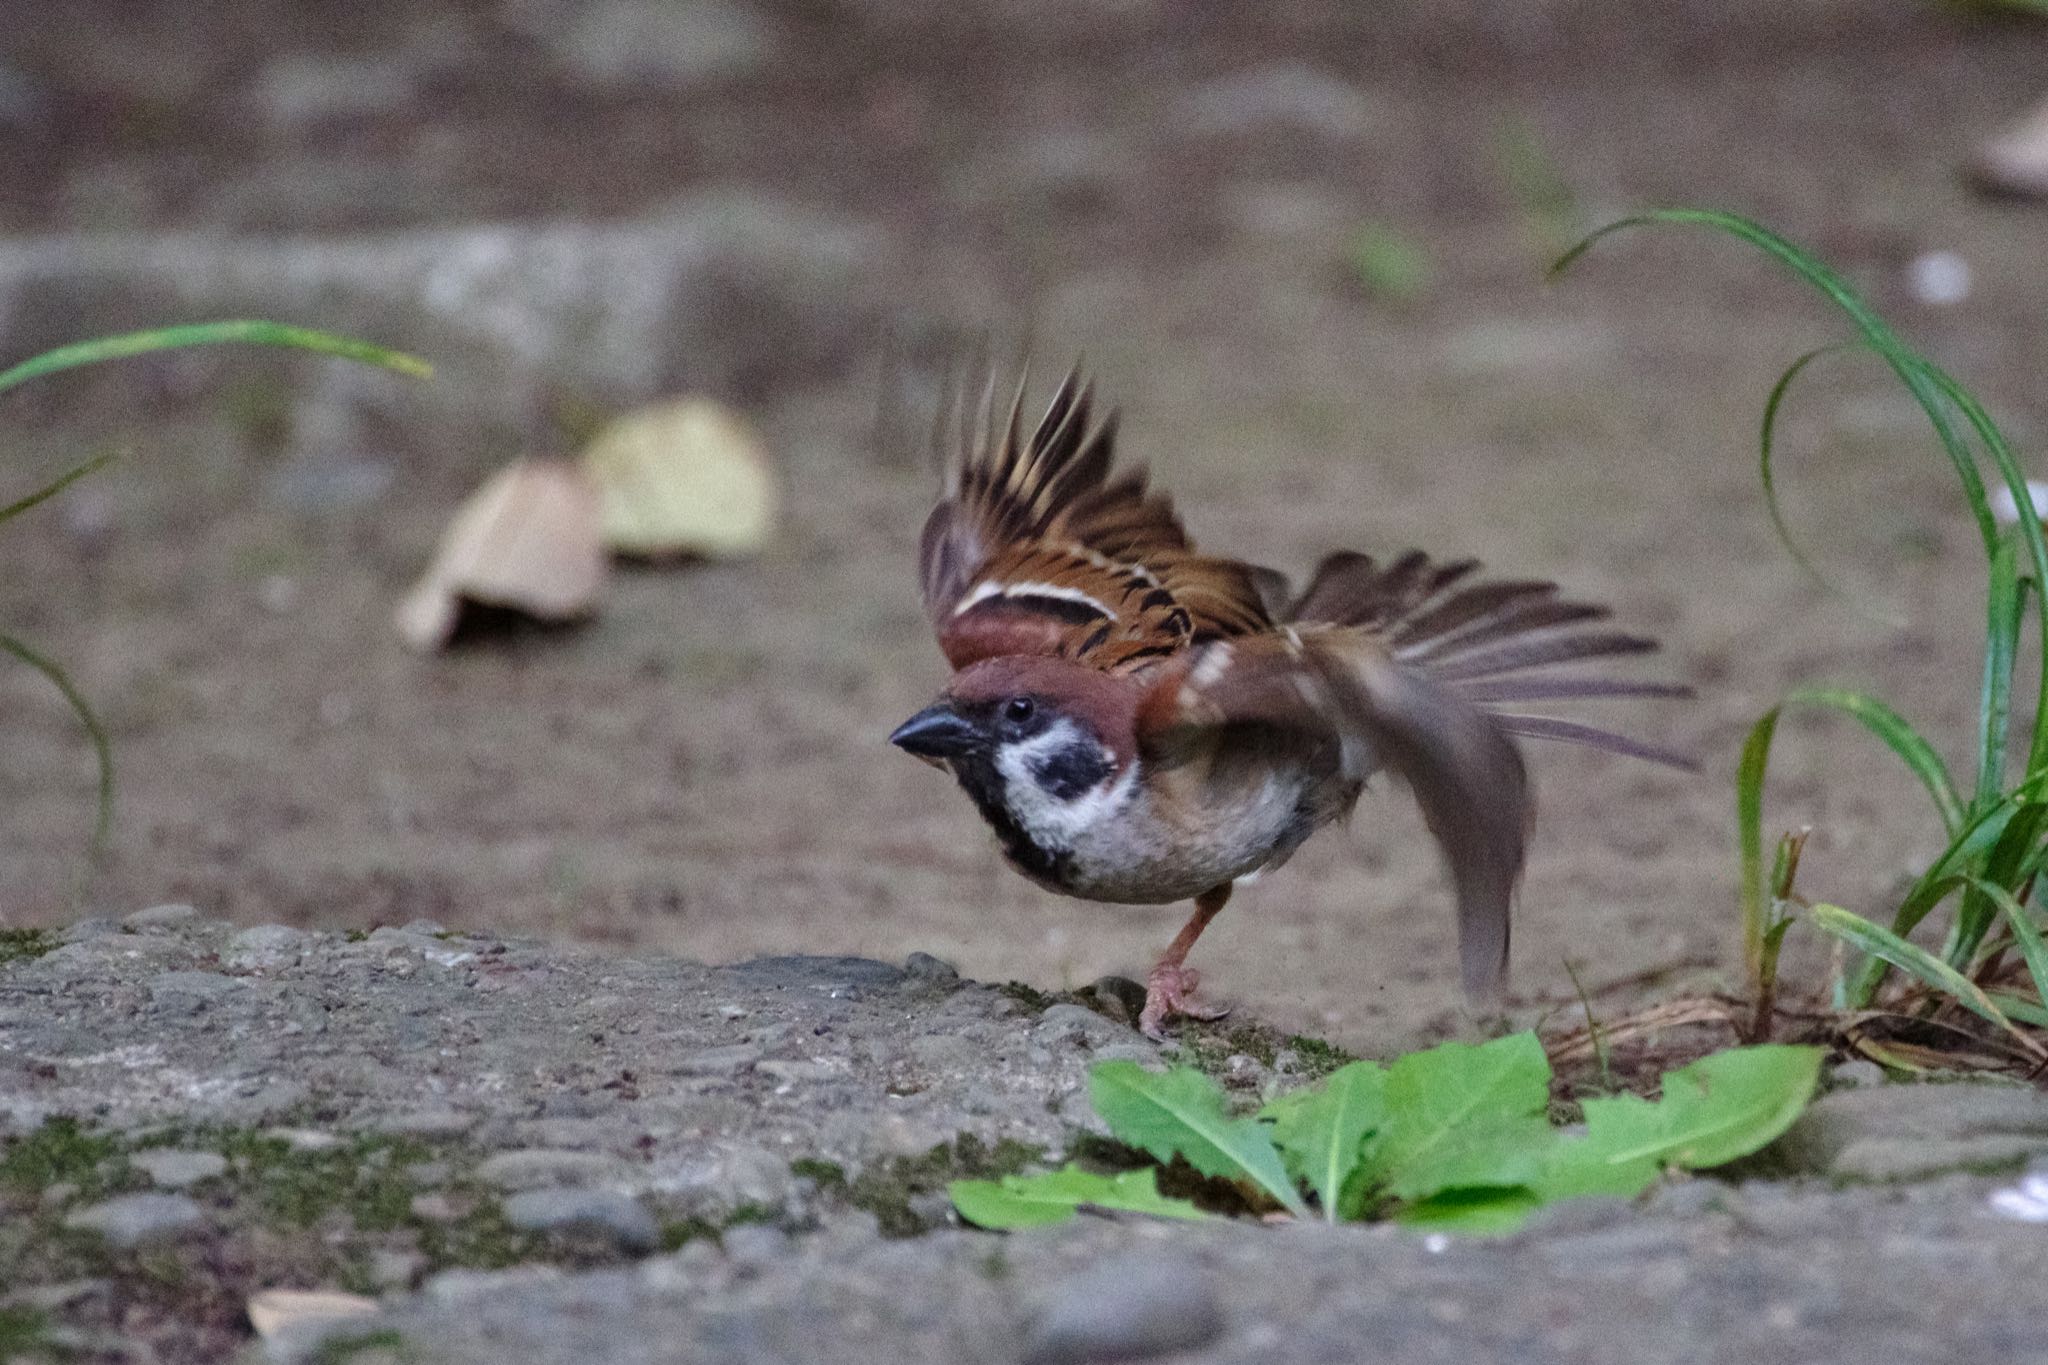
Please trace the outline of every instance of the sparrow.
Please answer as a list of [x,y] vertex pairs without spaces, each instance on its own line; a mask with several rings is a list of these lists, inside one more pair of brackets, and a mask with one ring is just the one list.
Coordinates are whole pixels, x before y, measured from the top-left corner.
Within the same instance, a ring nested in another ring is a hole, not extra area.
[[1193,913],[1149,973],[1140,1028],[1156,1039],[1175,1016],[1212,1020],[1227,1012],[1193,998],[1200,976],[1185,960],[1240,878],[1282,865],[1315,831],[1348,818],[1373,774],[1387,770],[1406,782],[1438,843],[1455,891],[1463,987],[1477,1005],[1499,1008],[1509,956],[1510,914],[1532,825],[1532,799],[1519,737],[1567,741],[1686,768],[1680,753],[1577,722],[1501,709],[1514,704],[1580,698],[1687,696],[1685,686],[1550,670],[1555,665],[1649,653],[1653,640],[1599,627],[1607,610],[1566,599],[1552,582],[1482,579],[1475,560],[1436,561],[1415,550],[1384,561],[1349,551],[1326,556],[1298,595],[1273,570],[1196,551],[1167,496],[1150,489],[1143,469],[1115,469],[1116,412],[1096,417],[1092,383],[1069,372],[1027,438],[1021,429],[1024,383],[1000,418],[989,383],[973,415],[957,403],[942,495],[924,527],[918,552],[923,602],[953,676],[937,700],[895,729],[890,743],[950,772],[989,826],[1009,864],[1048,891],[1104,903],[1163,904],[1192,898]]

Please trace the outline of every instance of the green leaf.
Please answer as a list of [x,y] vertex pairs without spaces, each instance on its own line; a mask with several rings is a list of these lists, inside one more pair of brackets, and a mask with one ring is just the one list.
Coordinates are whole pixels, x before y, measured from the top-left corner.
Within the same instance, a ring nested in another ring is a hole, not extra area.
[[1338,1221],[1340,1196],[1346,1181],[1360,1162],[1364,1138],[1383,1123],[1386,1070],[1376,1063],[1359,1060],[1334,1071],[1321,1085],[1296,1091],[1269,1103],[1259,1116],[1272,1121],[1272,1135],[1288,1172],[1316,1195],[1328,1221]]
[[1560,1135],[1541,1112],[1534,1114],[1477,1118],[1447,1133],[1444,1139],[1389,1171],[1384,1178],[1384,1193],[1409,1202],[1428,1198],[1449,1190],[1532,1186],[1546,1170]]
[[419,358],[376,345],[312,329],[259,320],[236,320],[180,325],[82,341],[47,351],[0,373],[0,392],[31,378],[74,367],[166,349],[237,342],[307,350],[373,364],[418,377],[431,377],[432,367]]
[[1539,1196],[1525,1188],[1518,1187],[1458,1188],[1402,1207],[1394,1214],[1394,1221],[1417,1230],[1452,1232],[1481,1235],[1500,1235],[1516,1230],[1543,1201]]
[[[1560,1146],[1554,1178],[1579,1179],[1588,1177],[1588,1168],[1620,1171],[1647,1159],[1654,1170],[1665,1165],[1698,1170],[1721,1165],[1757,1151],[1785,1131],[1809,1102],[1818,1080],[1824,1050],[1806,1046],[1764,1045],[1725,1050],[1663,1076],[1661,1098],[1654,1103],[1632,1095],[1585,1100],[1586,1137]],[[1557,1183],[1549,1183],[1545,1192],[1561,1193]]]
[[1981,988],[1937,956],[1841,907],[1823,904],[1812,907],[1809,915],[1826,931],[1873,956],[1901,969],[2009,1032],[2028,1051],[2037,1056],[2044,1055],[2041,1046],[2015,1026]]
[[1204,1175],[1251,1182],[1299,1218],[1309,1213],[1287,1172],[1266,1125],[1249,1118],[1232,1118],[1225,1111],[1222,1091],[1202,1073],[1186,1066],[1163,1073],[1148,1072],[1130,1061],[1110,1061],[1092,1067],[1089,1076],[1093,1106],[1119,1140],[1149,1153],[1164,1163],[1179,1154]]
[[1764,965],[1765,939],[1771,898],[1762,863],[1762,822],[1763,788],[1771,744],[1782,710],[1782,704],[1770,708],[1754,725],[1741,751],[1736,782],[1738,836],[1741,865],[1741,909],[1746,971],[1752,982],[1760,980]]
[[963,1218],[979,1227],[1001,1230],[1042,1226],[1064,1222],[1083,1206],[1181,1219],[1201,1219],[1208,1216],[1189,1201],[1162,1196],[1156,1188],[1157,1169],[1149,1167],[1108,1176],[1090,1172],[1072,1163],[1058,1171],[1031,1175],[1010,1175],[998,1181],[961,1180],[950,1183],[947,1192]]
[[1534,1032],[1524,1032],[1476,1046],[1451,1042],[1397,1059],[1389,1068],[1384,1091],[1385,1123],[1367,1143],[1361,1167],[1363,1186],[1420,1195],[1452,1183],[1505,1185],[1520,1183],[1514,1179],[1482,1179],[1478,1169],[1489,1156],[1506,1162],[1508,1149],[1498,1144],[1532,1131],[1518,1121],[1542,1117],[1547,1111],[1551,1070]]

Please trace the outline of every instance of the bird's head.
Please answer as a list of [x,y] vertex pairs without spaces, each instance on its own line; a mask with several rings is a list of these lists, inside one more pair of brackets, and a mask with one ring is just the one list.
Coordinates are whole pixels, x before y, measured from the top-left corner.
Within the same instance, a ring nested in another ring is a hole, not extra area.
[[959,672],[938,700],[906,721],[890,737],[891,742],[920,758],[950,769],[993,822],[1004,813],[1041,847],[1069,848],[1078,832],[1111,813],[1127,798],[1136,774],[1136,716],[1143,689],[1131,680],[1065,659],[1046,656],[1011,656],[983,660]]

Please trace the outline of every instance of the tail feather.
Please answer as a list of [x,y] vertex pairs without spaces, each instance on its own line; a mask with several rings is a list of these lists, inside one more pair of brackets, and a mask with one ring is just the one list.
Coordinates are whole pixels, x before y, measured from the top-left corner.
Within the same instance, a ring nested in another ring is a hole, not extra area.
[[1559,718],[1495,712],[1489,712],[1500,727],[1511,734],[1569,742],[1688,771],[1697,771],[1699,767],[1697,760],[1679,751],[1584,724]]
[[1533,671],[1564,663],[1622,658],[1656,651],[1655,641],[1623,631],[1582,629],[1611,615],[1606,607],[1562,598],[1555,583],[1532,580],[1464,581],[1480,566],[1472,560],[1438,564],[1412,550],[1383,565],[1360,553],[1327,556],[1287,617],[1296,624],[1365,627],[1382,637],[1395,660],[1491,715],[1501,730],[1515,735],[1574,743],[1679,767],[1693,767],[1692,760],[1668,748],[1574,721],[1494,711],[1502,704],[1632,697],[1685,698],[1691,690],[1677,684],[1594,676],[1553,676]]
[[1611,614],[1606,607],[1561,600],[1549,596],[1523,598],[1493,614],[1471,623],[1452,633],[1423,638],[1416,643],[1396,646],[1396,657],[1415,663],[1431,659],[1453,660],[1483,644],[1524,635],[1535,631],[1605,619]]

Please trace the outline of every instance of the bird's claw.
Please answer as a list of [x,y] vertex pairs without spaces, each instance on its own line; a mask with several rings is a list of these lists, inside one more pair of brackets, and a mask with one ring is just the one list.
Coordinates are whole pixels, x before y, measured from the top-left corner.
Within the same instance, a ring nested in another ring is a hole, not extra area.
[[1148,974],[1146,999],[1139,1021],[1140,1032],[1155,1041],[1166,1041],[1164,1026],[1171,1018],[1185,1017],[1203,1021],[1216,1021],[1229,1015],[1229,1007],[1197,1003],[1190,998],[1199,984],[1201,974],[1194,969],[1162,963]]

